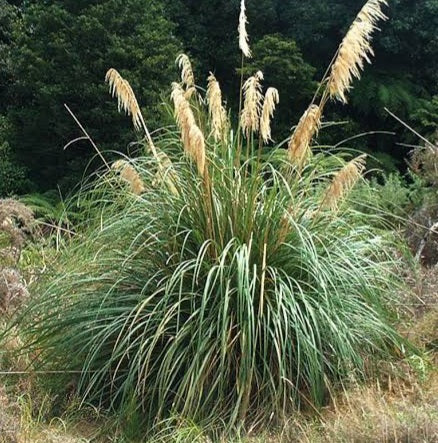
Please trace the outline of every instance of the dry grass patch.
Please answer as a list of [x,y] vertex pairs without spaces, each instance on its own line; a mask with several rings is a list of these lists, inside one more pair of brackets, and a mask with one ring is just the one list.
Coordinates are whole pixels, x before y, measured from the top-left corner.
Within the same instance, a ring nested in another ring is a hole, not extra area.
[[438,375],[435,371],[422,385],[415,381],[416,377],[412,373],[409,380],[392,380],[389,387],[382,387],[377,381],[375,385],[353,387],[334,398],[330,406],[322,410],[320,416],[315,418],[314,414],[307,416],[300,414],[292,418],[280,433],[257,435],[246,440],[245,443],[353,443],[379,443],[383,442],[392,443],[430,443],[438,441]]
[[427,268],[421,268],[416,276],[410,276],[409,281],[413,294],[406,300],[406,304],[411,314],[411,320],[400,326],[401,331],[410,340],[426,352],[431,358],[435,364],[438,364],[438,266]]

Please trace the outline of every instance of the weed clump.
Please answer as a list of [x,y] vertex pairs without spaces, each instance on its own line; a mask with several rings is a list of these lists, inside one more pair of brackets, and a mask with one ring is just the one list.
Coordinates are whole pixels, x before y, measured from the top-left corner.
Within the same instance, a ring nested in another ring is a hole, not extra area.
[[32,211],[23,204],[13,199],[4,199],[0,201],[0,256],[5,262],[16,264],[20,257],[21,251],[27,236],[31,235],[35,227],[35,222]]
[[32,235],[35,231],[35,222],[32,211],[22,203],[12,199],[4,199],[0,201],[0,312],[4,312],[9,311],[14,308],[24,299],[28,297],[28,291],[25,283],[17,267],[26,238]]

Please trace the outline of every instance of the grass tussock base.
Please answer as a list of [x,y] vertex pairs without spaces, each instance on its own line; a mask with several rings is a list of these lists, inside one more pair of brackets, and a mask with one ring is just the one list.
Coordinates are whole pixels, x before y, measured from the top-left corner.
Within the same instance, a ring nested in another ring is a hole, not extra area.
[[325,442],[344,443],[356,443],[405,442],[420,443],[438,441],[438,404],[437,400],[438,388],[438,378],[435,374],[419,385],[413,374],[412,384],[394,378],[390,389],[377,384],[366,386],[358,386],[347,390],[335,398],[330,406],[322,410],[319,417],[310,418],[302,415],[296,416],[290,419],[281,432],[249,438],[248,443],[268,442],[275,443],[321,443]]

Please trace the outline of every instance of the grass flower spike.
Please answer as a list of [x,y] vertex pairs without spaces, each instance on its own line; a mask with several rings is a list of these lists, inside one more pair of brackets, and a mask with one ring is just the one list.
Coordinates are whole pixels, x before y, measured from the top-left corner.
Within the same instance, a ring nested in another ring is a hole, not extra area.
[[239,46],[244,56],[248,58],[252,58],[252,54],[249,45],[249,37],[246,28],[248,22],[246,14],[245,0],[241,0],[241,5],[240,12],[238,29],[239,37]]
[[338,54],[332,66],[330,75],[328,81],[328,87],[330,96],[339,100],[345,104],[347,101],[346,94],[351,88],[351,84],[354,78],[360,78],[365,62],[371,63],[370,56],[374,55],[371,44],[372,33],[377,29],[376,24],[379,19],[384,20],[387,18],[381,10],[382,5],[388,5],[387,0],[369,0],[359,13],[342,42],[339,48]]
[[318,105],[311,105],[305,112],[301,118],[289,142],[288,149],[288,156],[291,163],[301,169],[307,160],[311,155],[311,141],[317,134],[320,128],[321,122],[321,111]]
[[270,87],[266,92],[263,104],[262,114],[260,122],[260,130],[263,141],[267,144],[271,139],[271,119],[273,116],[276,106],[279,102],[279,94],[277,89]]
[[242,130],[246,137],[248,138],[251,132],[258,132],[260,124],[260,119],[262,108],[263,97],[261,83],[264,77],[262,72],[258,71],[255,75],[247,79],[243,86],[244,102],[244,106],[241,115],[241,124]]
[[337,210],[341,202],[348,194],[357,182],[360,179],[365,168],[366,157],[365,153],[347,163],[335,176],[327,190],[324,197],[322,206],[335,211]]
[[174,103],[175,118],[181,131],[181,136],[185,151],[192,160],[196,163],[200,175],[204,175],[206,158],[204,136],[197,124],[192,110],[190,104],[186,98],[183,90],[178,83],[173,83],[171,97]]
[[222,95],[219,83],[211,72],[208,78],[208,85],[206,94],[206,98],[208,103],[208,110],[211,120],[213,136],[216,141],[218,141],[223,137],[226,128],[227,120],[227,116],[226,111],[222,103]]
[[181,81],[185,87],[186,91],[190,91],[191,89],[195,87],[195,80],[191,62],[189,58],[186,54],[181,54],[177,57],[176,62],[181,71]]
[[107,72],[105,80],[109,83],[110,92],[113,97],[117,97],[119,111],[124,111],[128,115],[132,116],[133,123],[136,130],[142,130],[142,118],[140,109],[135,95],[128,81],[121,76],[118,71],[112,68]]
[[120,173],[120,177],[129,184],[131,189],[133,193],[137,195],[141,195],[145,190],[144,183],[139,174],[132,165],[128,162],[124,160],[118,160],[112,164],[112,169]]

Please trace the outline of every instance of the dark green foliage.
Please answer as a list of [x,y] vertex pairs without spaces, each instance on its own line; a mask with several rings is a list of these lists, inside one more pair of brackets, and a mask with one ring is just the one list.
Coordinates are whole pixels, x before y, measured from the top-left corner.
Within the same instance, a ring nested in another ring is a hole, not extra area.
[[[178,41],[173,37],[173,26],[166,18],[159,1],[146,2],[139,0],[107,0],[103,2],[32,1],[23,8],[20,21],[16,26],[10,54],[15,82],[7,88],[10,101],[8,116],[12,126],[8,139],[20,161],[29,168],[32,180],[42,189],[54,188],[58,183],[69,189],[81,176],[94,151],[88,142],[82,140],[63,152],[63,146],[71,140],[82,135],[74,122],[65,110],[62,104],[67,103],[80,120],[84,122],[92,138],[99,140],[101,149],[125,150],[127,145],[134,135],[126,132],[127,125],[110,104],[103,82],[107,69],[113,66],[126,73],[132,86],[136,88],[139,100],[147,106],[146,116],[152,127],[156,126],[160,93],[168,84],[174,71],[174,60],[179,47]],[[91,166],[99,165],[95,160]]]
[[70,226],[71,222],[74,218],[74,212],[69,212],[65,202],[61,200],[59,194],[55,191],[49,191],[43,194],[34,193],[22,196],[19,200],[33,211],[36,220],[41,223],[43,228],[46,233],[50,233],[60,227],[64,230],[68,230]]
[[438,138],[438,94],[429,101],[423,101],[421,106],[413,115],[413,121],[425,129],[423,135],[430,138],[431,140],[435,139],[435,142]]
[[412,199],[414,195],[414,189],[402,175],[396,171],[387,175],[381,173],[377,173],[365,184],[363,183],[355,189],[353,200],[357,203],[359,210],[368,211],[367,205],[372,201],[372,210],[380,214],[381,218],[375,218],[377,228],[384,228],[392,230],[399,230],[405,227],[406,221],[409,213],[412,209]]
[[365,74],[363,78],[357,85],[351,100],[351,104],[356,110],[360,114],[367,118],[378,118],[382,120],[389,120],[392,118],[383,110],[386,107],[395,111],[402,117],[409,116],[417,108],[421,106],[419,97],[422,92],[408,76],[399,76],[382,72],[371,76]]
[[0,116],[4,112],[7,107],[7,89],[6,89],[12,80],[12,65],[10,57],[11,46],[13,39],[13,31],[18,19],[18,9],[9,2],[5,0],[0,0]]
[[6,142],[0,145],[0,197],[4,197],[29,191],[31,184],[27,177],[27,171],[14,160],[9,144]]

